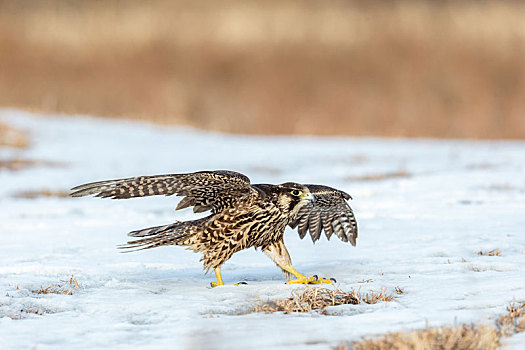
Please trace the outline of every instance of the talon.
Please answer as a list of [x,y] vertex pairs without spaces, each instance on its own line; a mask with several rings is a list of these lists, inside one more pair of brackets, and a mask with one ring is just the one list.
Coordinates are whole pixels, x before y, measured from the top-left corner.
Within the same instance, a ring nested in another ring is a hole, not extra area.
[[315,283],[334,283],[334,281],[331,277],[330,279],[325,278],[321,278]]
[[331,281],[333,281],[333,283],[337,283],[336,279],[334,278],[330,278]]
[[240,282],[239,282],[233,285],[236,285],[234,286],[242,285],[246,285],[249,283],[242,281]]
[[332,279],[320,278],[316,275],[313,276],[309,277],[302,277],[292,280],[287,281],[286,284],[316,284],[329,283],[333,283]]

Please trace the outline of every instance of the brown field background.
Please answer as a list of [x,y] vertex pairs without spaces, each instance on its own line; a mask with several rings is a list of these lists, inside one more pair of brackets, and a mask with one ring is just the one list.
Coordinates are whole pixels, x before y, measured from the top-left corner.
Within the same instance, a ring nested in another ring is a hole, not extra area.
[[519,1],[267,1],[200,0],[50,1],[0,1],[0,107],[13,107],[42,112],[76,113],[136,119],[238,133],[277,134],[321,134],[472,138],[525,138],[525,5]]

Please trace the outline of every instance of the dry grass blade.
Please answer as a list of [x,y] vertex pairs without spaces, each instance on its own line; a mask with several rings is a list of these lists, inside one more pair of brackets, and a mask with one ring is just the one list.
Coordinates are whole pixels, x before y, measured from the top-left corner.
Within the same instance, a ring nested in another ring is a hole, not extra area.
[[390,294],[387,294],[387,292],[386,288],[378,291],[371,291],[365,294],[366,295],[361,295],[361,301],[367,304],[376,304],[377,302],[386,301],[392,301],[394,298],[394,296]]
[[64,282],[69,284],[67,285],[62,285],[58,284],[54,285],[51,285],[47,287],[46,288],[42,287],[36,292],[39,294],[56,294],[69,295],[73,295],[75,289],[80,289],[79,285],[75,278],[73,276],[68,280],[61,280],[61,282]]
[[52,292],[56,286],[57,285],[51,285],[45,288],[41,286],[40,290],[36,293],[41,294],[48,294]]
[[38,307],[34,307],[32,308],[28,307],[25,309],[21,309],[20,312],[23,313],[32,314],[41,315],[43,314]]
[[361,294],[359,290],[357,292],[353,289],[347,292],[343,291],[338,288],[334,289],[313,287],[306,286],[304,289],[296,289],[291,292],[291,296],[287,298],[277,299],[266,302],[259,300],[258,304],[253,307],[253,312],[283,312],[287,313],[294,312],[308,312],[319,309],[323,310],[330,306],[335,306],[339,305],[352,304],[356,305],[361,303],[374,304],[381,301],[391,301],[395,298],[391,295],[386,293],[386,289],[375,291],[371,291],[365,294]]
[[498,348],[501,336],[495,328],[471,325],[462,325],[455,327],[443,327],[418,330],[407,333],[400,332],[390,333],[379,339],[366,339],[358,342],[354,342],[350,345],[344,344],[335,349],[342,350],[348,349],[357,350],[398,350],[421,349],[463,350],[490,350]]
[[483,256],[500,256],[502,255],[500,251],[498,249],[494,249],[487,252],[481,251],[480,251],[476,254]]
[[525,301],[520,303],[510,303],[507,307],[508,314],[501,316],[498,320],[497,324],[501,332],[505,335],[509,335],[513,333],[521,332],[525,332]]
[[366,279],[364,280],[358,281],[355,283],[369,283],[373,282],[373,279]]

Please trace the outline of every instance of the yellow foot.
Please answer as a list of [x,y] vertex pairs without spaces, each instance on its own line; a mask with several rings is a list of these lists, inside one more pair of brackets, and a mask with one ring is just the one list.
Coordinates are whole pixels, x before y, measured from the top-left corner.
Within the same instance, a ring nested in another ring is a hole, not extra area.
[[214,271],[216,276],[217,282],[211,282],[211,287],[216,287],[222,285],[224,285],[222,278],[221,273],[220,267],[216,267],[218,268],[214,268]]
[[[215,287],[225,285],[222,283],[212,282],[210,283],[211,287]],[[236,286],[242,285],[246,285],[249,283],[245,282],[240,282],[233,284]]]
[[328,279],[324,278],[319,278],[317,277],[319,276],[316,275],[309,277],[302,277],[292,280],[287,281],[286,284],[315,284],[330,283],[334,283],[337,281],[336,280],[332,278]]

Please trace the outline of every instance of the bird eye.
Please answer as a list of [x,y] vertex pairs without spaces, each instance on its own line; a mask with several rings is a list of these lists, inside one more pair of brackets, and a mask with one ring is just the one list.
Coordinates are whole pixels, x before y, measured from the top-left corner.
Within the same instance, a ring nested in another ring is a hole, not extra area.
[[294,196],[300,196],[302,193],[302,191],[298,190],[292,190],[290,193]]

